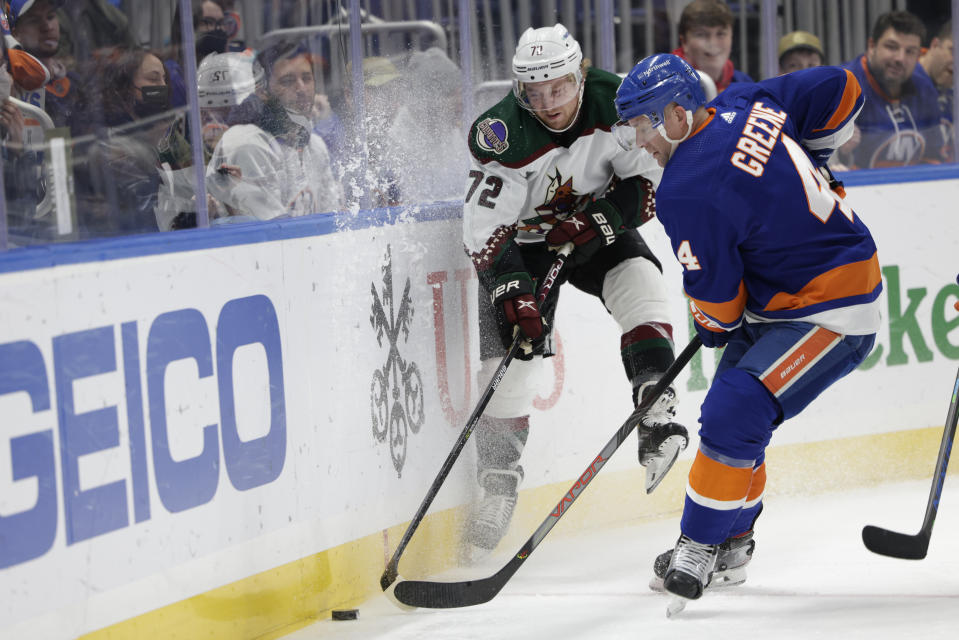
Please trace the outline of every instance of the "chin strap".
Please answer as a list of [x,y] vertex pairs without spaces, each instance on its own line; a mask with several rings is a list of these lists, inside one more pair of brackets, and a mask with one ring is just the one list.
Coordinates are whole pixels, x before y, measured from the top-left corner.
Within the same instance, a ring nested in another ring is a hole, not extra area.
[[679,144],[686,140],[691,134],[693,130],[693,112],[687,109],[685,110],[687,129],[685,134],[680,138],[675,140],[669,137],[665,129],[665,125],[661,123],[657,128],[660,134],[665,140],[671,144],[670,156],[674,153]]

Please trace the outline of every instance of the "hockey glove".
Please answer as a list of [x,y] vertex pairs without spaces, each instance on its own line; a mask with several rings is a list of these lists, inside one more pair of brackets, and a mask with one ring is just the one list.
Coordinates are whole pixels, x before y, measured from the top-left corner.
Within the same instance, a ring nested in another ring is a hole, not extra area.
[[[715,348],[724,347],[732,336],[733,331],[728,330],[724,330],[716,323],[701,311],[691,299],[689,305],[690,312],[693,317],[695,328],[704,346],[710,348]],[[711,324],[713,328],[709,328]]]
[[[542,337],[545,330],[540,311],[533,296],[534,291],[532,277],[526,272],[514,272],[501,275],[496,280],[491,295],[491,300],[494,307],[500,309],[508,326],[506,332],[502,331],[505,345],[510,343],[516,326],[522,332],[523,336],[531,341],[535,341]],[[507,341],[507,332],[510,337]]]
[[733,331],[713,331],[697,322],[695,322],[695,327],[697,332],[701,339],[704,346],[710,348],[717,348],[724,347],[732,336]]
[[572,241],[576,247],[573,256],[578,265],[586,262],[602,247],[612,244],[618,235],[625,231],[621,216],[611,204],[602,200],[597,200],[587,205],[584,209],[560,223],[547,233],[546,240],[551,245],[561,245]]

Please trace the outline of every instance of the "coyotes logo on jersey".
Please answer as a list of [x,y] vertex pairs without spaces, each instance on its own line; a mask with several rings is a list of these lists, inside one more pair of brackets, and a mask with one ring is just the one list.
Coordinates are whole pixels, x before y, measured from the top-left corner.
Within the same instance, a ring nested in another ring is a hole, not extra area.
[[565,180],[557,167],[554,174],[551,178],[542,204],[534,208],[537,216],[521,220],[518,226],[519,230],[539,235],[544,235],[556,225],[569,217],[583,206],[590,198],[590,194],[580,194],[575,191],[572,177]]

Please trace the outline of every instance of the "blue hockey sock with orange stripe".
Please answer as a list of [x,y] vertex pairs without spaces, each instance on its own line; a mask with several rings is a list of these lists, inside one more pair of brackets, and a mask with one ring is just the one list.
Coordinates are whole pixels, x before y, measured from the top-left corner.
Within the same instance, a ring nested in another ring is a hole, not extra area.
[[730,458],[709,450],[701,444],[689,474],[681,526],[682,532],[697,542],[708,544],[720,544],[727,538],[745,503],[753,477],[753,460],[739,460]]
[[753,375],[732,367],[721,373],[713,383],[702,409],[699,450],[690,471],[681,528],[684,534],[698,542],[709,544],[721,544],[727,537],[747,531],[761,508],[765,481],[764,452],[781,409],[765,387]]

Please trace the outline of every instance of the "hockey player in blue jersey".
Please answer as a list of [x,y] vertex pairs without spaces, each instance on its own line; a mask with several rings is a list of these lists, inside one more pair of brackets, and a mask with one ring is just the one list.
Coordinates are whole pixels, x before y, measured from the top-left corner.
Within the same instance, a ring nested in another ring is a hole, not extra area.
[[674,549],[657,557],[652,585],[676,594],[675,606],[700,597],[707,586],[742,582],[755,545],[752,527],[762,508],[765,474],[764,453],[774,430],[861,362],[872,349],[880,320],[881,276],[876,247],[866,226],[820,172],[834,149],[849,138],[863,101],[860,85],[849,71],[834,67],[811,68],[754,84],[734,84],[707,105],[692,68],[678,57],[664,54],[648,57],[637,64],[620,84],[615,101],[621,121],[616,130],[624,143],[645,148],[665,169],[657,194],[658,214],[684,271],[683,282],[697,331],[707,347],[726,347],[701,410],[700,445],[689,475],[679,539]]

